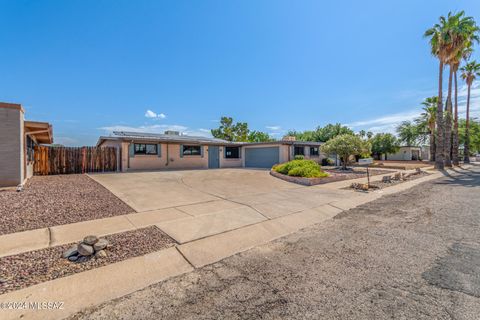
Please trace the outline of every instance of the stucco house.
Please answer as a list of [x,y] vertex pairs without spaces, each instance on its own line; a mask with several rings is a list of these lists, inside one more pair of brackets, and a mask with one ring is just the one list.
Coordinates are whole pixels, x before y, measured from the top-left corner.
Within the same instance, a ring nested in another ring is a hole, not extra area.
[[103,136],[99,138],[97,146],[112,146],[119,147],[122,171],[139,170],[186,169],[205,169],[241,167],[260,168],[269,168],[275,164],[285,162],[293,159],[295,155],[302,155],[306,158],[321,160],[320,147],[321,143],[315,142],[302,142],[289,139],[271,142],[256,143],[231,142],[220,139],[183,135],[175,131],[167,131],[163,134],[115,131],[111,136]]
[[52,127],[48,122],[24,121],[24,110],[20,104],[4,103],[0,103],[0,187],[7,187],[21,185],[27,179],[33,175],[34,149],[35,145],[40,144],[49,144],[53,143],[53,138]]
[[408,161],[415,160],[413,161],[424,160],[428,160],[429,158],[429,147],[411,146],[401,146],[398,152],[392,154],[388,154],[386,160],[404,161]]

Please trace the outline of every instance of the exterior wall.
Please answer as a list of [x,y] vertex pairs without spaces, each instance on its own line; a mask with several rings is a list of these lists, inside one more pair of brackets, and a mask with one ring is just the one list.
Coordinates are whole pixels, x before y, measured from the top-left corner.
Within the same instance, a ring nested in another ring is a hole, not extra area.
[[[320,150],[319,149],[319,154],[318,156],[314,156],[310,154],[310,145],[305,145],[304,148],[304,158],[307,159],[316,161],[320,163],[323,158],[326,158],[326,155],[322,154]],[[290,145],[286,147],[288,147],[290,151],[289,151],[291,159],[294,159],[294,150],[295,146],[294,145]]]
[[19,105],[6,105],[0,104],[0,180],[0,187],[11,186],[22,184],[25,176],[24,157],[24,128],[23,130],[24,118],[23,111]]
[[180,144],[161,144],[161,156],[155,155],[134,155],[134,157],[130,157],[128,150],[129,143],[124,143],[122,149],[122,154],[126,155],[128,159],[128,170],[145,170],[180,169],[204,169],[208,168],[208,150],[206,146],[203,146],[204,148],[203,156],[180,156]]
[[243,156],[244,158],[243,151],[243,147],[240,147],[240,158],[236,159],[231,159],[225,158],[225,146],[221,146],[219,147],[220,159],[220,168],[231,168],[242,167],[243,165]]
[[408,161],[412,160],[412,150],[418,150],[420,155],[421,155],[421,148],[417,147],[401,147],[397,153],[393,154],[388,154],[387,156],[387,160],[402,161]]

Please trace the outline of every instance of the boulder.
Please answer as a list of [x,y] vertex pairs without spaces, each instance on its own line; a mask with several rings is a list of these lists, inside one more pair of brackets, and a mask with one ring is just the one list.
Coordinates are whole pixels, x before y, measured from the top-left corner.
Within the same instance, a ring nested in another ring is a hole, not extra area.
[[84,243],[82,243],[78,245],[78,253],[82,256],[89,256],[93,254],[94,252],[94,250],[92,246]]
[[74,246],[73,246],[64,252],[62,256],[67,259],[68,258],[71,256],[76,255],[78,254],[77,247],[77,245],[76,245]]
[[93,235],[89,235],[84,238],[83,243],[84,243],[91,246],[95,244],[99,240],[97,236]]
[[68,260],[73,262],[77,261],[80,256],[79,257],[78,252],[76,255],[72,255],[68,257]]
[[401,172],[397,172],[397,174],[396,172],[392,178],[394,180],[401,180],[402,178],[402,174]]
[[99,259],[106,258],[107,256],[107,254],[105,250],[99,250],[99,251],[95,253],[95,258]]
[[108,240],[101,238],[103,239],[99,239],[93,246],[93,247],[95,251],[99,251],[105,249],[109,244]]
[[387,183],[391,183],[392,177],[390,176],[383,176],[382,181],[382,182]]
[[75,261],[78,263],[82,263],[88,261],[90,257],[88,256],[79,256],[77,260]]

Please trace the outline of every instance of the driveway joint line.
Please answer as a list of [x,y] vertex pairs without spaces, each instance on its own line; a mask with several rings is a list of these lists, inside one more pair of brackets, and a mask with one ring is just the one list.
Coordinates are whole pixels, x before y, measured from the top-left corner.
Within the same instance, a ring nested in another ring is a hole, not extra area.
[[193,264],[183,253],[178,247],[178,245],[176,245],[174,246],[177,251],[185,260],[193,269],[197,269],[196,268]]

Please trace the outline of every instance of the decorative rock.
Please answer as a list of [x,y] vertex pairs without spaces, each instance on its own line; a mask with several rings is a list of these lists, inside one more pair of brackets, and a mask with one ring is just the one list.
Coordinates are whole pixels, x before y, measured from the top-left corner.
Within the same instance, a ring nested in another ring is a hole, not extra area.
[[93,247],[96,252],[102,250],[106,248],[109,244],[108,240],[101,238],[103,239],[99,239],[93,246]]
[[421,168],[416,168],[415,171],[417,174],[423,173],[422,172]]
[[94,251],[93,247],[84,243],[82,243],[78,245],[78,253],[82,256],[89,256],[93,254],[94,252]]
[[398,172],[397,173],[396,172],[392,178],[394,180],[401,180],[402,178],[402,173]]
[[78,263],[82,263],[88,261],[90,257],[86,256],[81,256],[75,261]]
[[78,260],[79,256],[80,255],[72,255],[68,257],[68,260],[74,262]]
[[391,183],[392,177],[390,176],[385,176],[382,178],[382,182],[387,183]]
[[77,247],[76,245],[72,247],[67,250],[63,253],[63,258],[69,258],[71,256],[78,254]]
[[107,256],[107,254],[105,250],[101,250],[95,253],[95,258],[99,259],[106,258]]
[[83,243],[87,244],[88,245],[92,246],[96,243],[97,243],[99,239],[98,238],[97,236],[93,235],[89,235],[84,238]]

